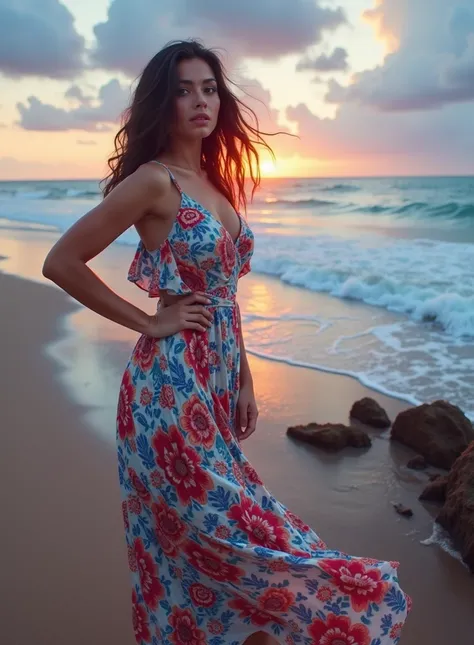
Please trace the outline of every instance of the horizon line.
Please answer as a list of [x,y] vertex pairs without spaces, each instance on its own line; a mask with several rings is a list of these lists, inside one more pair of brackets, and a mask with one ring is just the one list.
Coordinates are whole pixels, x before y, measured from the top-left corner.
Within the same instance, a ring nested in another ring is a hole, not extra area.
[[[440,178],[474,178],[474,173],[470,174],[461,174],[451,173],[447,174],[437,173],[431,174],[415,174],[409,175],[387,174],[361,175],[316,175],[312,176],[308,175],[304,176],[263,176],[261,181],[270,180],[291,179],[298,180],[319,179],[323,180],[328,179],[352,179],[356,180],[365,179],[407,179]],[[71,182],[75,181],[92,182],[100,183],[103,179],[93,178],[80,178],[76,177],[66,178],[25,178],[5,179],[0,177],[0,183],[13,182]]]

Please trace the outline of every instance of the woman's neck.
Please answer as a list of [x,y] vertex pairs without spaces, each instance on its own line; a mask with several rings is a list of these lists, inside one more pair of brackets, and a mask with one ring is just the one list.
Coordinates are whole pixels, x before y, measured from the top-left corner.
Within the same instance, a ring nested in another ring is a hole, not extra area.
[[201,163],[201,141],[186,144],[180,141],[179,145],[171,146],[169,150],[161,157],[166,163],[182,170],[194,173],[199,175],[202,174]]

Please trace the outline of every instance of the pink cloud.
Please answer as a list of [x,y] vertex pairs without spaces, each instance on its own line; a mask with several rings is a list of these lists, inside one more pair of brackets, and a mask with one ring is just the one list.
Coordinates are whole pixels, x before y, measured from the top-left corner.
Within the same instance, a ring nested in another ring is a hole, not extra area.
[[143,0],[139,3],[132,3],[128,0],[112,0],[106,21],[95,26],[94,30],[97,42],[91,56],[95,65],[112,70],[119,70],[129,75],[136,76],[149,59],[166,43],[175,39],[200,38],[209,46],[222,48],[231,53],[233,58],[245,56],[267,58],[273,58],[291,53],[302,52],[309,46],[321,41],[324,33],[335,29],[347,21],[344,12],[340,7],[332,8],[321,7],[318,0],[272,0],[271,5],[253,0],[228,1],[218,0],[201,0],[197,2],[186,0]]
[[459,0],[379,0],[377,8],[365,12],[366,17],[376,24],[380,36],[397,43],[397,50],[387,56],[383,64],[375,68],[355,75],[352,83],[344,87],[334,80],[331,84],[326,99],[330,103],[352,103],[369,105],[383,111],[410,111],[435,109],[448,104],[474,100],[474,7],[469,9]]
[[97,97],[98,105],[92,106],[89,97],[84,97],[80,89],[73,86],[67,90],[66,97],[78,99],[80,106],[69,109],[60,108],[43,102],[35,96],[28,97],[28,105],[21,103],[16,104],[20,114],[19,125],[25,130],[49,131],[85,130],[91,132],[101,132],[111,130],[111,124],[117,124],[121,114],[127,105],[130,95],[130,88],[122,87],[118,79],[113,79],[100,88]]

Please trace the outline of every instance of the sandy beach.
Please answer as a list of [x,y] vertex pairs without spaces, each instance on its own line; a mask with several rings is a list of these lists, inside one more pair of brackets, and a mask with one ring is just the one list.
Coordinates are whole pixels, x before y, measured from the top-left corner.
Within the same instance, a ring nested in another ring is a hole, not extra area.
[[[42,284],[41,263],[53,240],[50,235],[18,233],[0,236],[0,253],[8,257],[0,265],[5,273],[0,274],[2,382],[1,400],[3,441],[1,454],[3,526],[0,549],[4,557],[1,580],[1,637],[9,645],[132,645],[130,590],[120,505],[115,450],[115,404],[121,373],[136,336],[82,309],[58,289]],[[409,404],[372,392],[352,378],[287,365],[251,356],[251,365],[261,412],[258,431],[242,447],[270,490],[296,513],[309,523],[330,546],[357,555],[401,561],[400,584],[413,597],[413,610],[401,640],[402,645],[471,645],[474,602],[474,581],[464,566],[439,548],[420,544],[431,535],[435,507],[424,506],[416,499],[428,475],[407,470],[404,464],[413,453],[389,442],[387,433],[374,431],[372,448],[363,452],[352,450],[330,456],[286,437],[287,426],[312,421],[346,422],[353,401],[369,394],[383,405],[392,419]],[[120,287],[122,294],[145,306],[147,302],[125,280],[124,249],[112,250],[95,263],[103,279]],[[270,283],[256,273],[241,281],[242,302],[250,302],[252,295]],[[396,515],[391,502],[402,502],[415,510],[412,520]]]

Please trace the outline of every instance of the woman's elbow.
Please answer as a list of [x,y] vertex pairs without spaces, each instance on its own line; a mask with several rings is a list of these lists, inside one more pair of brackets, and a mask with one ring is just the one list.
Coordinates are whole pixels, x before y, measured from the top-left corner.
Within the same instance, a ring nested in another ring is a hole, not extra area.
[[52,276],[54,272],[53,266],[53,262],[49,256],[47,256],[43,264],[42,269],[42,274],[44,277],[48,279],[52,279]]
[[50,252],[45,259],[42,269],[42,275],[46,278],[56,283],[59,277],[64,271],[64,264],[58,256],[54,252]]

